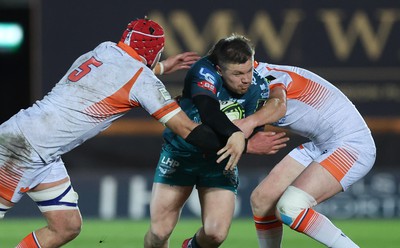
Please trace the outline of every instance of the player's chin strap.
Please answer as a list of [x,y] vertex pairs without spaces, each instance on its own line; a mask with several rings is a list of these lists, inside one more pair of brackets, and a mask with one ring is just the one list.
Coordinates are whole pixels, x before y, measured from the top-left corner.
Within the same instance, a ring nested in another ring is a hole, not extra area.
[[51,211],[56,210],[69,210],[78,209],[78,194],[74,191],[70,182],[68,182],[48,189],[32,192],[27,193],[31,199],[35,201],[39,208],[41,212]]

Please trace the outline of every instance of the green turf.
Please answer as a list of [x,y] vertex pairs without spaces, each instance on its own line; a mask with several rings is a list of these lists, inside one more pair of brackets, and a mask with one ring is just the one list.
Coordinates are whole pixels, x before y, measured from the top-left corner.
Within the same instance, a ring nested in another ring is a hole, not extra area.
[[[79,237],[64,247],[69,248],[138,248],[143,247],[143,237],[148,227],[148,220],[137,221],[129,220],[105,221],[86,219],[84,223],[83,229]],[[393,220],[362,220],[332,221],[363,248],[379,248],[377,247],[391,248],[400,247],[400,219]],[[15,247],[16,243],[35,228],[44,225],[44,221],[40,220],[29,220],[9,219],[5,218],[0,223],[0,248],[10,248]],[[248,219],[235,219],[231,228],[228,238],[221,247],[226,248],[241,248],[258,247],[252,221]],[[175,248],[180,247],[182,241],[186,238],[194,234],[200,224],[199,220],[194,220],[182,219],[178,224],[171,238],[170,247]],[[285,233],[283,247],[306,248],[314,248],[325,247],[305,236],[286,228]]]

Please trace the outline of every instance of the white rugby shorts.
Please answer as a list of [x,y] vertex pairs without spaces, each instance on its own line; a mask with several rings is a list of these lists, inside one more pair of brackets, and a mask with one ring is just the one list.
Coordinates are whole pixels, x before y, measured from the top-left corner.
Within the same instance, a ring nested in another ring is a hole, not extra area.
[[24,136],[19,130],[14,117],[4,123],[0,127],[0,196],[9,201],[17,203],[25,193],[39,184],[53,182],[60,180],[68,176],[67,170],[60,156],[52,162],[46,164],[31,146]]
[[288,155],[306,167],[314,161],[317,162],[331,173],[338,181],[342,186],[344,191],[349,187],[368,173],[373,166],[376,158],[376,148],[372,136],[364,133],[360,135],[330,143],[317,146],[312,142],[305,143],[292,150]]

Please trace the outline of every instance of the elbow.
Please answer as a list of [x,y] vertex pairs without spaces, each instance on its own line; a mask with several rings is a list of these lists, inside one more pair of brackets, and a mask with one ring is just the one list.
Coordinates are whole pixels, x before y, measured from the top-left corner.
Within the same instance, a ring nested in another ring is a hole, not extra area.
[[278,116],[277,120],[275,121],[277,121],[282,118],[286,115],[287,107],[286,101],[280,101],[278,105],[278,111],[277,109]]
[[178,113],[166,122],[165,125],[167,127],[173,132],[178,135],[184,139],[186,139],[189,134],[199,125],[188,118],[186,114],[182,111]]
[[274,98],[273,100],[274,104],[274,112],[272,116],[271,115],[272,120],[269,122],[272,123],[276,122],[278,121],[286,115],[287,107],[287,102],[283,100],[278,98]]

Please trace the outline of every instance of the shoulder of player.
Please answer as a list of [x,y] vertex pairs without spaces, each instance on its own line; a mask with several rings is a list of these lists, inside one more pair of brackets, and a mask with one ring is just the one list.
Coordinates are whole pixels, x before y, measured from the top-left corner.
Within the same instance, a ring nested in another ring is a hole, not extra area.
[[220,77],[211,61],[209,61],[207,57],[203,57],[194,64],[193,65],[189,71],[190,72],[192,73],[202,75],[200,76],[212,75],[215,77]]
[[218,87],[222,85],[223,81],[221,77],[217,72],[212,63],[205,57],[203,57],[203,58],[196,62],[190,69],[187,74],[185,81],[189,81],[193,83],[201,82],[205,81],[210,83]]
[[101,43],[90,52],[94,55],[91,56],[93,56],[103,63],[111,65],[115,65],[119,67],[123,66],[127,66],[130,62],[134,61],[138,61],[138,60],[129,55],[125,50],[120,47],[115,43],[110,41],[106,41]]
[[106,41],[97,45],[93,50],[93,52],[98,53],[103,53],[111,51],[114,51],[115,49],[123,51],[121,50],[123,49],[118,48],[116,43],[110,41]]

